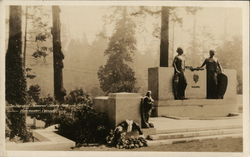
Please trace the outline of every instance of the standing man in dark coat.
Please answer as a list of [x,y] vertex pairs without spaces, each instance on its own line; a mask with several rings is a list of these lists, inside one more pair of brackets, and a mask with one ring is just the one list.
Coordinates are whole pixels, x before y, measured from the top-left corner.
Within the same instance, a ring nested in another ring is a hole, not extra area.
[[218,82],[217,77],[218,73],[221,73],[222,69],[220,64],[217,58],[214,57],[215,53],[215,51],[214,50],[210,50],[209,53],[210,56],[207,58],[205,60],[201,66],[200,68],[201,68],[205,65],[206,65],[207,75],[207,99],[216,99],[218,98],[217,91],[217,86]]
[[173,86],[174,96],[176,100],[181,100],[185,99],[185,91],[187,84],[187,82],[184,74],[185,68],[185,59],[183,55],[183,51],[182,48],[177,48],[177,51],[175,51],[179,54],[176,56],[175,57],[173,62],[174,72]]

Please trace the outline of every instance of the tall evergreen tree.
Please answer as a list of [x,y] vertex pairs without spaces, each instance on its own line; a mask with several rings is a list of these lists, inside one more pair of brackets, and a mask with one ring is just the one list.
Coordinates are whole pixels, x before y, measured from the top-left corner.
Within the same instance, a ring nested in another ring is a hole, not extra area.
[[134,15],[138,15],[148,13],[146,14],[153,15],[160,15],[161,17],[160,37],[160,67],[168,67],[169,65],[169,29],[170,17],[173,12],[174,8],[175,7],[162,6],[160,10],[153,11],[149,9],[146,7],[141,6],[140,8],[139,6],[139,11],[131,14]]
[[161,12],[161,33],[160,50],[160,67],[168,67],[169,65],[168,60],[169,62],[169,20],[170,8],[168,7],[162,7]]
[[61,27],[60,20],[60,10],[59,6],[52,6],[53,22],[53,27],[52,31],[53,39],[53,55],[54,73],[54,94],[55,98],[58,102],[62,102],[64,101],[64,97],[66,94],[66,92],[63,86],[63,73],[62,68],[63,70],[63,64],[64,54],[62,53],[61,46],[61,36],[60,31],[61,33],[60,25]]
[[22,58],[22,32],[21,28],[22,22],[22,11],[21,6],[10,6],[10,10],[9,29],[9,38],[8,47],[6,55],[6,99],[8,103],[13,104],[20,104],[22,105],[26,103],[26,81],[24,73],[24,66]]
[[[6,55],[6,101],[10,104],[17,105],[24,105],[26,102],[26,94],[27,96],[26,87],[26,82],[24,70],[25,68],[23,63],[22,54],[22,28],[21,30],[22,22],[22,10],[21,6],[10,6],[9,32],[9,38],[8,47]],[[6,128],[10,129],[9,137],[14,138],[15,136],[19,136],[21,140],[25,141],[29,141],[30,135],[26,127],[25,115],[21,113],[17,112],[6,112]]]
[[134,36],[135,32],[135,24],[130,17],[128,17],[127,11],[127,7],[122,7],[121,19],[116,22],[115,31],[111,37],[108,47],[104,53],[108,57],[106,65],[100,67],[98,72],[98,76],[100,83],[101,88],[104,92],[108,93],[121,92],[132,92],[136,90],[135,85],[136,82],[135,73],[131,67],[127,64],[132,63],[133,60],[131,55],[133,55],[136,49],[136,40]]

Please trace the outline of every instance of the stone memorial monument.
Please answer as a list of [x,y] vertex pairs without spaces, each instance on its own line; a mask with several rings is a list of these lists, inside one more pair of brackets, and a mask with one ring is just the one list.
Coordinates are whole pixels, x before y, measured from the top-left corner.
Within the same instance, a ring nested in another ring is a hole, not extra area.
[[[150,128],[149,124],[148,115],[151,111],[151,107],[153,107],[152,111],[154,116],[199,118],[200,117],[220,117],[230,115],[228,114],[237,112],[237,103],[236,90],[237,84],[236,71],[231,69],[224,69],[223,73],[227,76],[228,82],[227,90],[223,99],[207,99],[207,81],[206,70],[196,70],[188,68],[184,70],[184,76],[185,76],[187,85],[185,91],[185,99],[181,100],[175,100],[173,90],[173,77],[175,71],[173,67],[168,67],[168,64],[164,64],[164,67],[154,67],[148,69],[148,88],[153,101],[152,105],[149,110],[146,111],[142,110],[142,95],[137,93],[112,93],[104,97],[96,97],[94,100],[94,107],[97,111],[107,113],[112,128],[114,128],[120,123],[125,120],[132,120],[141,126],[143,123],[149,126],[145,128]],[[164,58],[161,62],[168,59]]]
[[174,100],[173,90],[172,86],[174,71],[173,67],[155,67],[148,69],[148,89],[152,91],[152,98],[155,100],[154,113],[155,116],[178,117],[203,117],[226,116],[230,113],[234,113],[237,112],[236,97],[236,85],[237,87],[236,71],[231,69],[224,69],[224,73],[228,78],[228,87],[223,99],[206,99],[206,70],[200,71],[192,71],[188,69],[184,72],[187,80],[187,87],[185,92],[187,100]]

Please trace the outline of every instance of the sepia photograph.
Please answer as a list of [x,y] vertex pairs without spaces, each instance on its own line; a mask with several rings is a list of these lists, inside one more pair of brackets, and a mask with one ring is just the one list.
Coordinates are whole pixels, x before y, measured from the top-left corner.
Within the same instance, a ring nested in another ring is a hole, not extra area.
[[242,156],[250,151],[245,149],[249,144],[249,57],[249,19],[249,2],[234,2],[224,1],[219,3],[215,2],[156,2],[152,1],[140,2],[133,1],[115,2],[59,2],[30,3],[26,1],[19,3],[4,3],[1,12],[3,16],[2,39],[2,60],[5,72],[1,79],[4,87],[1,92],[4,93],[5,99],[0,101],[5,105],[1,111],[4,119],[4,148],[6,156],[18,156],[24,152],[36,157],[36,151],[49,153],[64,152],[69,155],[82,156],[86,153],[92,155],[108,153],[117,153],[116,156],[126,153],[142,153],[146,155],[157,153],[177,153],[180,157],[182,152],[195,153],[231,153],[235,155]]

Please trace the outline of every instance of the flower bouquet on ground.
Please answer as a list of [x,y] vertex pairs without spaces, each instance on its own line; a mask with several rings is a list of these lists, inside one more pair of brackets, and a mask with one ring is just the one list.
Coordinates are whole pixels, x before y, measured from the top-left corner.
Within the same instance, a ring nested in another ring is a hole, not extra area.
[[119,124],[115,129],[110,131],[109,135],[106,137],[106,141],[109,146],[114,147],[121,149],[130,149],[142,147],[147,146],[147,142],[138,124],[131,120],[126,120]]

